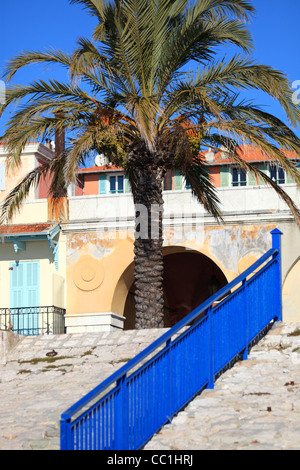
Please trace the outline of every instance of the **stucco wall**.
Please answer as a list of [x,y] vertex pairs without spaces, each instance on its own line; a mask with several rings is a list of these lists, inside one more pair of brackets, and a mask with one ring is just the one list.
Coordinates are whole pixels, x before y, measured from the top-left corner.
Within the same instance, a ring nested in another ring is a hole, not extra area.
[[44,241],[26,242],[26,250],[15,253],[12,243],[0,243],[0,289],[1,307],[6,308],[10,306],[10,273],[9,268],[11,262],[40,261],[40,306],[50,306],[54,305],[58,307],[65,308],[65,279],[66,257],[65,243],[64,236],[60,235],[59,241],[58,266],[58,271],[55,266],[53,254],[49,248],[48,241]]
[[[41,259],[41,304],[48,305],[67,306],[67,314],[112,312],[122,316],[127,295],[132,283],[133,275],[133,244],[134,210],[132,195],[114,195],[79,197],[70,197],[70,222],[63,224],[63,232],[60,236],[59,261],[59,272],[55,270],[52,255],[46,242],[28,243],[26,251],[21,253],[22,259]],[[203,254],[211,259],[221,270],[229,282],[242,272],[271,247],[270,231],[277,227],[283,232],[282,247],[283,309],[285,319],[299,319],[298,306],[298,292],[299,266],[295,264],[300,257],[300,232],[285,205],[268,188],[229,188],[218,190],[224,211],[224,225],[219,225],[206,215],[203,209],[191,195],[189,191],[165,191],[164,251],[176,249],[193,250]],[[9,306],[9,262],[17,259],[12,246],[0,244],[0,278],[3,288],[1,307]],[[14,223],[24,222],[29,223],[47,221],[47,200],[42,200],[24,204],[21,213],[16,215]],[[294,184],[284,187],[297,203],[299,198],[299,191]]]
[[[133,235],[111,232],[85,232],[83,233],[68,233],[67,241],[67,314],[106,312],[113,312],[122,316],[126,299],[133,280]],[[272,224],[267,225],[233,226],[224,228],[212,227],[203,227],[203,235],[199,241],[196,229],[192,227],[186,231],[186,240],[175,241],[173,229],[165,228],[164,254],[170,253],[176,249],[199,252],[211,259],[221,270],[229,282],[248,267],[270,248],[271,244],[270,231],[276,227]]]

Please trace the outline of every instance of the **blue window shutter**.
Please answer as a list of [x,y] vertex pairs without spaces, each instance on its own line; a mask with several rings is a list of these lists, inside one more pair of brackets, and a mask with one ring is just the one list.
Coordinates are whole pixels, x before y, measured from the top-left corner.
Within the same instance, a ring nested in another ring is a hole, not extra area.
[[27,307],[34,307],[39,306],[39,263],[37,262],[33,262],[31,263],[26,263],[26,279],[27,301]]
[[17,308],[22,307],[25,301],[24,296],[25,291],[23,287],[23,277],[24,279],[23,270],[23,265],[21,262],[20,264],[14,263],[10,263],[10,308]]
[[11,263],[10,266],[11,270],[10,281],[10,304],[11,308],[30,307],[34,307],[39,306],[39,261],[35,262],[27,262]]
[[39,261],[34,262],[27,262],[11,263],[10,266],[11,270],[10,279],[10,305],[11,309],[20,309],[18,310],[12,310],[12,314],[11,318],[14,332],[24,335],[31,335],[39,333],[39,315],[40,293],[40,276]]
[[101,175],[100,173],[99,178],[99,194],[106,194],[107,192],[107,179],[106,175]]
[[0,162],[0,191],[4,191],[5,189],[5,162]]

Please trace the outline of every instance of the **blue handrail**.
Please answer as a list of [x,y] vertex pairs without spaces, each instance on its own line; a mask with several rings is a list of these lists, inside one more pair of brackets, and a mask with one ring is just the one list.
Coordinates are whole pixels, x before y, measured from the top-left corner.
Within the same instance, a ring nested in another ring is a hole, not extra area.
[[216,293],[113,374],[90,392],[61,415],[61,450],[114,449],[131,450],[141,448],[153,434],[197,394],[204,388],[213,388],[216,375],[239,354],[243,353],[243,359],[247,358],[248,344],[273,320],[281,320],[281,286],[280,231],[276,229],[272,233],[272,248],[243,273]]

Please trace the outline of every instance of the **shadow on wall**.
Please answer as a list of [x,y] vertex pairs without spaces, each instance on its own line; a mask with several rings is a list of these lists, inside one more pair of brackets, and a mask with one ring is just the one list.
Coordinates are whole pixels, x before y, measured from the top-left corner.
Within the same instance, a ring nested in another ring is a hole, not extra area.
[[[208,257],[200,253],[192,251],[166,254],[164,257],[164,295],[165,299],[164,312],[164,327],[168,328],[173,326],[202,303],[214,293],[227,284],[227,279],[218,266]],[[125,322],[124,329],[135,329],[134,284],[132,284],[127,297],[124,310]]]

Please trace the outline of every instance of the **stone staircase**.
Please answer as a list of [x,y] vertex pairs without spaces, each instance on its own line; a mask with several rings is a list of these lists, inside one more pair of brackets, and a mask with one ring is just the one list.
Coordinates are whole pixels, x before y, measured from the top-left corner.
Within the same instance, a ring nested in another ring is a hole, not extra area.
[[[205,391],[196,398],[151,440],[146,446],[146,450],[243,449],[300,449],[300,324],[289,324],[279,323],[251,351],[248,361],[238,363],[219,378],[213,391]],[[61,413],[166,331],[160,329],[146,330],[117,331],[108,333],[60,335],[17,338],[0,363],[0,450],[59,450],[59,422]]]

